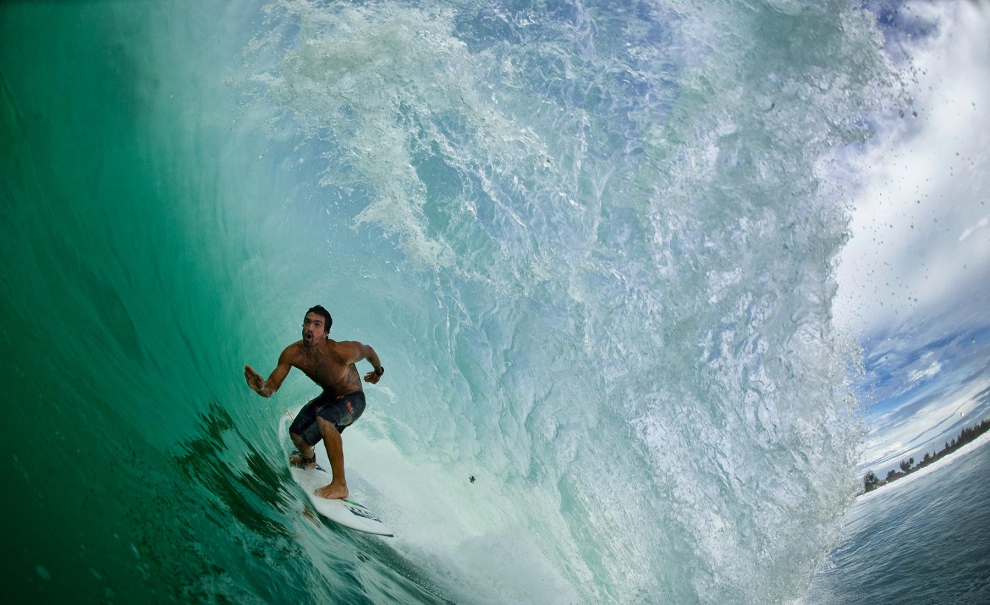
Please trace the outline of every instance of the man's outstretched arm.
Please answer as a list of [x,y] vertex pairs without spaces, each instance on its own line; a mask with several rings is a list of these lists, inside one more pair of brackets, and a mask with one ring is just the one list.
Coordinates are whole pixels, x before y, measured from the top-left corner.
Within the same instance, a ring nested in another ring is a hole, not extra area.
[[379,380],[384,372],[384,368],[381,366],[380,361],[376,353],[372,347],[368,345],[362,345],[363,349],[362,351],[363,355],[362,359],[367,359],[373,366],[374,370],[365,375],[364,379],[367,383],[376,384]]
[[244,374],[249,387],[263,397],[269,397],[278,390],[291,369],[291,364],[289,361],[288,348],[286,348],[280,356],[277,367],[272,372],[267,380],[263,380],[261,376],[254,369],[246,364]]
[[351,353],[351,363],[355,364],[366,359],[373,365],[374,371],[367,373],[364,378],[365,381],[372,384],[376,384],[384,372],[384,370],[376,353],[372,347],[355,341],[351,341],[344,343],[340,343],[350,347]]

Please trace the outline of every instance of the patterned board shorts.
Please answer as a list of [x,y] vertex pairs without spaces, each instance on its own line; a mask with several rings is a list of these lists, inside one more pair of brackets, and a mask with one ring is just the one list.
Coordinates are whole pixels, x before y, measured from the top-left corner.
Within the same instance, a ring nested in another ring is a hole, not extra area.
[[319,442],[322,438],[316,419],[321,417],[332,424],[341,434],[344,429],[358,419],[364,411],[366,402],[363,390],[345,395],[337,396],[330,395],[325,392],[305,405],[296,417],[290,427],[290,433],[300,436],[311,446]]

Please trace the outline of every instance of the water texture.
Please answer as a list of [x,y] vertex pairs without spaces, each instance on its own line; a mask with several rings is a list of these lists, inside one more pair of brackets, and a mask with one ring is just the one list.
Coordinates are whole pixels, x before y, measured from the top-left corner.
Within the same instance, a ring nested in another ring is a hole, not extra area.
[[823,564],[803,602],[836,604],[925,602],[930,603],[986,603],[990,597],[990,584],[986,572],[990,562],[990,540],[984,531],[990,519],[986,477],[990,467],[990,448],[985,446],[901,487],[896,484],[856,503],[848,512],[839,545]]
[[[777,603],[802,595],[856,489],[857,404],[849,385],[857,351],[830,324],[836,254],[846,240],[846,191],[827,178],[835,150],[867,139],[869,114],[897,104],[872,14],[844,2],[326,2],[286,0],[273,2],[14,2],[0,6],[0,360],[7,417],[2,430],[5,585],[18,601],[599,603]],[[318,520],[287,472],[280,419],[318,391],[296,372],[272,400],[259,399],[243,383],[243,364],[270,372],[282,347],[296,339],[304,310],[319,302],[334,313],[333,337],[373,344],[388,372],[380,385],[368,388],[368,412],[343,438],[352,489],[396,531],[396,539],[369,538]]]

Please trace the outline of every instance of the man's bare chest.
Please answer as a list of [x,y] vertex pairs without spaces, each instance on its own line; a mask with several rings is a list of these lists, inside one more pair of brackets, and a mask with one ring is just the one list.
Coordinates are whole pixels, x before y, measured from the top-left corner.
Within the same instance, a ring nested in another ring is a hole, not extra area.
[[310,378],[315,380],[319,378],[326,380],[343,376],[347,369],[346,365],[342,364],[331,359],[315,359],[299,358],[294,365]]
[[347,382],[348,373],[352,365],[344,363],[330,355],[315,357],[300,355],[293,360],[293,365],[300,370],[309,378],[324,388],[333,389],[343,383]]

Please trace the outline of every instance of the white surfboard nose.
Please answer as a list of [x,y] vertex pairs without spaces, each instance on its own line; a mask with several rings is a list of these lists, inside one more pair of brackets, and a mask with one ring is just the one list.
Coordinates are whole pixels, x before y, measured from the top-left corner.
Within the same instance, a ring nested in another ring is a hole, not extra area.
[[367,533],[389,537],[394,537],[393,533],[372,511],[362,504],[352,499],[325,499],[314,494],[316,490],[329,484],[332,479],[331,475],[320,468],[304,470],[290,466],[290,471],[293,478],[305,491],[317,512],[334,522],[348,528]]

